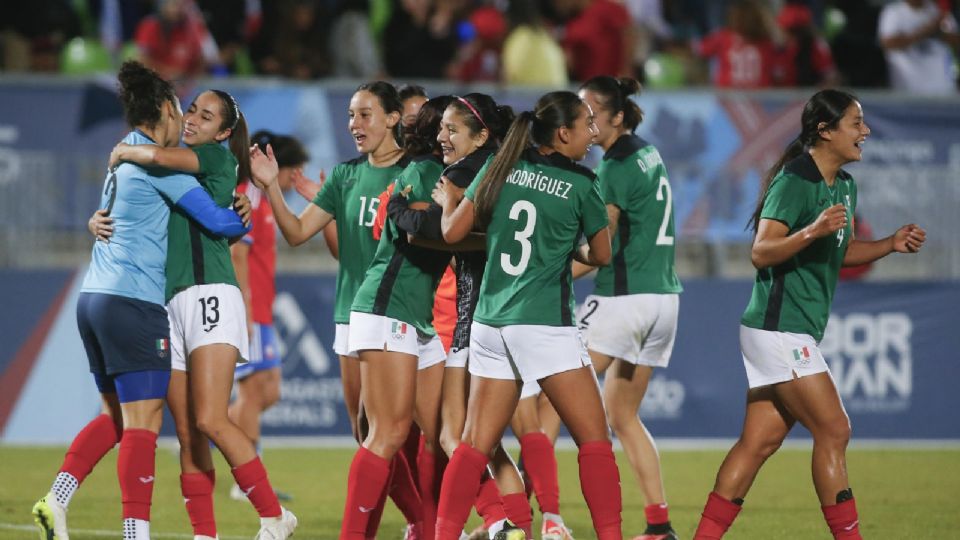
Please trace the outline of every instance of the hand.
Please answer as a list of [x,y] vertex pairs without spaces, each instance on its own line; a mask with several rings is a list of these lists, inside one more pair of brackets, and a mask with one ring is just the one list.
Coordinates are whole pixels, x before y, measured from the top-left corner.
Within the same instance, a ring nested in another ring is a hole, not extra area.
[[444,178],[441,178],[437,183],[434,189],[431,193],[431,197],[439,206],[444,207],[446,200],[446,193],[443,188]]
[[252,209],[252,205],[250,200],[245,193],[234,194],[233,203],[233,209],[240,217],[245,227],[249,227],[251,221]]
[[95,236],[96,240],[109,243],[109,239],[113,233],[113,218],[109,216],[106,209],[100,209],[93,214],[88,221],[88,230]]
[[319,175],[319,182],[315,182],[307,178],[303,173],[302,168],[298,168],[293,171],[292,177],[294,184],[294,188],[300,196],[309,201],[313,201],[321,189],[326,180],[326,173],[321,168]]
[[926,235],[925,230],[914,224],[908,224],[897,230],[893,237],[893,251],[901,253],[915,253],[919,251],[925,241]]
[[126,148],[129,148],[130,145],[121,142],[116,145],[112,150],[110,154],[108,166],[112,169],[118,165],[124,159],[122,155]]
[[271,186],[276,184],[279,172],[279,168],[271,145],[266,145],[266,153],[260,149],[258,145],[254,144],[250,150],[250,162],[252,179],[257,187],[266,192]]
[[848,221],[846,208],[842,203],[838,203],[824,210],[812,224],[807,226],[806,230],[814,239],[828,236],[835,233],[846,226]]

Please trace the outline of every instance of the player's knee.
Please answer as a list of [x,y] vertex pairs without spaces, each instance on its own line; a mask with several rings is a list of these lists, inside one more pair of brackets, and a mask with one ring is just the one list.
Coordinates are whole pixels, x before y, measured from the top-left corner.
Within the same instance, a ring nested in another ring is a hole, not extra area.
[[197,411],[196,426],[198,430],[209,438],[216,440],[220,432],[222,432],[228,419],[216,413],[204,411]]
[[261,396],[261,410],[266,410],[278,402],[281,397],[280,384],[265,384]]
[[848,418],[844,415],[843,417],[825,423],[812,433],[815,440],[818,444],[830,444],[831,446],[846,447],[851,437],[851,426]]
[[626,411],[620,410],[614,407],[608,407],[606,410],[606,418],[609,425],[614,432],[619,433],[630,428],[631,427],[639,424],[639,419],[635,411]]

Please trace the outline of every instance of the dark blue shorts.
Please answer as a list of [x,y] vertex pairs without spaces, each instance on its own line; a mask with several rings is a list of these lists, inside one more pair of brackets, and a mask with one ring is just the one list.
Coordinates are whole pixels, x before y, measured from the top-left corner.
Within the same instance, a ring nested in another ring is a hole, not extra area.
[[241,380],[257,372],[275,368],[281,366],[281,360],[275,328],[271,325],[254,323],[252,333],[250,337],[249,357],[248,362],[237,365],[235,372],[235,380]]
[[91,372],[95,375],[112,376],[132,371],[159,370],[169,371],[171,367],[169,344],[169,324],[166,310],[163,306],[140,300],[109,294],[84,292],[80,294],[77,306],[78,329],[87,354]]

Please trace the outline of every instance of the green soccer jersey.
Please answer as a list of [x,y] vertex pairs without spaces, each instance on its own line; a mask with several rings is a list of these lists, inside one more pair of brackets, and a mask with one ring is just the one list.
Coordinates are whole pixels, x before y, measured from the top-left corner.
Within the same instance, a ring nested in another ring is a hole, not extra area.
[[[168,301],[179,292],[194,285],[223,283],[237,285],[228,239],[211,235],[179,208],[172,207],[168,227],[168,254],[166,266],[166,300]],[[229,149],[218,143],[208,143],[191,148],[199,160],[199,171],[196,178],[218,205],[225,208],[232,204],[234,191],[237,185],[237,161]]]
[[[534,149],[527,149],[509,173],[499,195],[487,231],[487,248],[488,260],[484,273],[474,320],[493,327],[522,324],[556,326],[574,326],[574,299],[571,271],[571,261],[581,233],[589,238],[608,225],[607,214],[593,173],[557,152],[544,156]],[[485,165],[464,195],[472,200],[485,171]]]
[[672,196],[671,188],[661,156],[654,146],[633,134],[627,134],[620,137],[605,154],[596,172],[604,203],[618,207],[620,212],[615,234],[612,240],[613,257],[610,265],[599,269],[595,279],[595,294],[601,296],[614,296],[647,293],[661,294],[680,293],[682,288],[675,270],[675,235]]
[[810,154],[805,154],[787,163],[773,180],[763,203],[760,219],[773,219],[784,223],[792,234],[815,221],[823,210],[838,203],[845,204],[849,224],[831,236],[819,238],[788,260],[776,266],[758,270],[750,301],[741,320],[744,326],[766,330],[808,334],[819,342],[822,338],[826,326],[839,272],[853,229],[853,217],[857,202],[857,189],[853,178],[843,170],[839,171],[833,186],[827,186]]
[[379,196],[402,171],[409,160],[402,159],[393,165],[385,167],[373,167],[365,155],[336,166],[312,202],[335,217],[336,221],[339,255],[334,322],[344,324],[349,323],[351,305],[377,249],[378,242],[372,237],[372,227],[376,218]]
[[[432,319],[433,302],[436,288],[450,258],[450,252],[441,252],[410,245],[405,232],[399,231],[391,219],[385,225],[374,257],[352,304],[353,311],[385,316],[411,324],[422,334],[435,335]],[[440,177],[444,166],[441,159],[431,154],[413,159],[396,180],[394,193],[399,193],[409,186],[411,190],[407,196],[410,203],[431,201],[431,193]]]

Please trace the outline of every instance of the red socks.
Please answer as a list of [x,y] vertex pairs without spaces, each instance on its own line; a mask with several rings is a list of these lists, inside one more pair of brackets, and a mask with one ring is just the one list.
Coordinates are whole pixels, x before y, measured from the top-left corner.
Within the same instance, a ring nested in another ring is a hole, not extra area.
[[392,462],[393,472],[390,488],[389,495],[403,515],[408,523],[419,523],[423,521],[423,511],[421,497],[412,473],[412,469],[403,449],[394,455]]
[[660,525],[669,522],[668,506],[665,502],[661,504],[652,504],[648,505],[644,508],[646,520],[648,525]]
[[553,445],[545,433],[535,432],[520,437],[521,454],[524,470],[530,479],[539,504],[541,513],[550,513],[559,515],[559,499],[558,468]]
[[213,499],[213,491],[215,483],[215,470],[203,472],[180,474],[181,492],[184,499],[185,505],[193,530],[193,535],[202,535],[214,538],[217,536]]
[[236,482],[262,518],[281,516],[281,508],[276,495],[271,485],[266,471],[259,457],[256,457],[250,461],[231,470]]
[[489,529],[493,524],[507,517],[503,507],[503,502],[498,488],[492,476],[491,477],[484,468],[484,473],[481,478],[481,482],[476,496],[475,505],[477,512],[483,520],[484,529]]
[[481,479],[487,467],[488,457],[467,444],[461,443],[454,452],[445,472],[440,496],[436,532],[438,540],[458,540],[469,515],[471,506],[476,500],[479,508],[478,493]]
[[125,429],[120,442],[117,470],[121,493],[123,510],[122,517],[149,521],[155,475],[155,459],[157,435],[151,431],[142,429]]
[[72,442],[59,472],[65,472],[71,475],[77,480],[78,484],[81,483],[103,456],[119,442],[123,432],[117,426],[109,415],[101,414],[85,426],[77,435]]
[[851,498],[843,502],[830,506],[823,506],[822,509],[823,514],[832,534],[835,539],[854,540],[859,540],[862,538],[859,531],[859,521],[854,499]]
[[742,506],[726,499],[711,491],[709,496],[693,540],[717,540],[721,538],[731,525],[741,510]]
[[608,441],[594,441],[580,444],[578,457],[580,482],[582,491],[590,512],[598,540],[622,540],[621,521],[622,504],[619,472],[612,449],[612,443]]
[[443,477],[437,466],[438,461],[433,453],[429,451],[421,444],[417,461],[418,483],[423,511],[423,524],[422,533],[425,540],[433,540],[435,535],[435,527],[437,516],[437,500],[439,496],[439,488],[437,479]]
[[348,482],[348,489],[340,537],[341,540],[364,540],[367,536],[367,527],[370,515],[377,507],[387,487],[391,470],[390,462],[361,446],[356,453],[350,467]]
[[533,519],[531,506],[525,492],[502,495],[503,507],[508,519],[516,526],[524,530],[528,539],[533,537],[531,528]]

